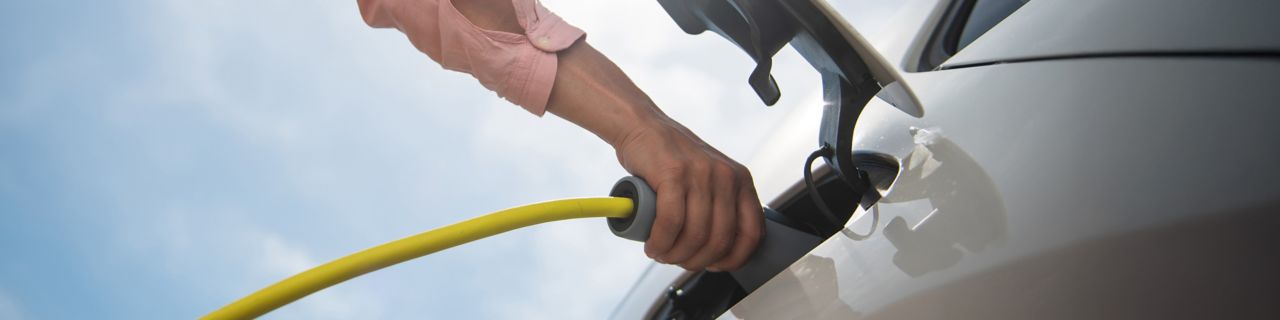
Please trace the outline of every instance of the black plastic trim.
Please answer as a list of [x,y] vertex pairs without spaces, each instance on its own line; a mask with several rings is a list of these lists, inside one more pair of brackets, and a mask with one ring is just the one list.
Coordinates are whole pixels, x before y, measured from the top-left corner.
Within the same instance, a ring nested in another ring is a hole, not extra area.
[[955,0],[950,2],[943,17],[936,25],[920,57],[916,72],[934,71],[955,53],[956,46],[969,12],[973,8],[975,1],[969,0]]

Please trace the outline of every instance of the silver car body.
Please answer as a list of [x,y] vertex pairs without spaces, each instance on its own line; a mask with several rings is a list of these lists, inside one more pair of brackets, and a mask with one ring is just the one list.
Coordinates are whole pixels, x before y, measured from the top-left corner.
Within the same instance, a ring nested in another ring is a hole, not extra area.
[[[871,178],[881,200],[856,211],[845,227],[757,290],[746,295],[719,317],[733,319],[1088,319],[1174,318],[1279,319],[1280,309],[1280,130],[1280,1],[1131,0],[1032,0],[936,68],[921,71],[921,56],[952,0],[906,0],[883,28],[899,32],[871,34],[869,42],[923,111],[918,115],[877,98],[864,108],[853,131],[853,150],[862,157],[874,157],[895,167]],[[764,200],[776,209],[805,194],[799,167],[813,148],[819,108],[799,109],[762,148],[768,152],[750,162]],[[670,266],[652,265],[615,311],[615,319],[655,318],[676,288],[696,274]],[[817,0],[833,19],[856,18],[858,8],[835,0]],[[839,25],[852,43],[862,41],[848,23]]]

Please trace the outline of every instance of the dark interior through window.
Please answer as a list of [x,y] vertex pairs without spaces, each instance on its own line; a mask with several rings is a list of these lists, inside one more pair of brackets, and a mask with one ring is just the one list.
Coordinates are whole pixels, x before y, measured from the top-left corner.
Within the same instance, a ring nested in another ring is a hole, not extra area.
[[946,13],[932,35],[924,53],[921,58],[921,64],[917,71],[928,71],[935,70],[945,61],[985,33],[1029,1],[1030,0],[955,0],[949,6]]

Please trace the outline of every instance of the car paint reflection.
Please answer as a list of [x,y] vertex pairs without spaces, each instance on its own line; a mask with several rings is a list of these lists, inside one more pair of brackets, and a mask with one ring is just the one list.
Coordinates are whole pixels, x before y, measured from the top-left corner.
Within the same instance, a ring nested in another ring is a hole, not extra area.
[[[861,310],[875,310],[900,297],[885,296],[885,292],[911,292],[910,288],[883,288],[884,283],[905,283],[909,286],[926,285],[918,282],[902,282],[906,278],[916,278],[957,265],[966,255],[979,253],[1003,244],[1007,236],[1007,218],[1004,203],[990,177],[966,152],[936,129],[913,129],[900,133],[916,145],[901,157],[901,169],[879,201],[865,210],[859,209],[844,229],[738,304],[721,318],[737,319],[838,319],[863,318],[868,315]],[[890,221],[882,226],[877,222],[882,216]]]
[[890,204],[924,200],[928,207],[910,210],[912,215],[923,215],[917,218],[898,216],[890,220],[883,230],[883,235],[898,249],[893,258],[894,264],[905,273],[914,277],[955,265],[967,253],[977,253],[1006,238],[1006,212],[992,180],[974,160],[954,143],[942,135],[939,129],[910,128],[916,146],[904,161],[905,165],[895,183],[879,204],[886,211],[897,211],[886,209]]

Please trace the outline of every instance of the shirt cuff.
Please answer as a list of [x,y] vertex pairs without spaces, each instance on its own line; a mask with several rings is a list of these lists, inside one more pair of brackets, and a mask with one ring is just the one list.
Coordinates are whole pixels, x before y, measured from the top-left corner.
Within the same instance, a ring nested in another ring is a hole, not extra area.
[[529,73],[523,80],[523,84],[514,84],[521,88],[512,101],[535,115],[540,116],[544,115],[551,92],[553,88],[558,65],[558,58],[557,53],[571,46],[586,35],[582,30],[567,23],[563,19],[549,11],[539,4],[535,4],[534,13],[537,19],[534,23],[526,26],[526,38],[530,45],[537,50],[530,54]]

